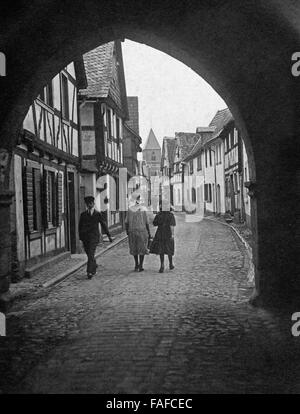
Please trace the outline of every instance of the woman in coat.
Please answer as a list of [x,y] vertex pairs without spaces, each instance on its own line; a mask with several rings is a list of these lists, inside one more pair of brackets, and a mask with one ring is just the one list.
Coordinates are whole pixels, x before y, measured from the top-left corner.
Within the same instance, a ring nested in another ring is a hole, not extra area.
[[140,195],[138,195],[135,204],[128,209],[128,211],[125,222],[126,230],[128,237],[129,244],[130,254],[134,256],[135,264],[134,270],[140,272],[144,270],[143,265],[144,260],[144,256],[148,253],[148,241],[150,237],[150,231],[149,224],[146,207],[141,205]]
[[170,211],[161,211],[154,217],[153,225],[158,227],[150,248],[150,253],[156,254],[160,255],[160,261],[161,263],[159,271],[160,273],[164,273],[164,255],[168,255],[169,262],[169,266],[170,270],[174,269],[173,261],[174,249],[174,228],[176,224],[174,214]]

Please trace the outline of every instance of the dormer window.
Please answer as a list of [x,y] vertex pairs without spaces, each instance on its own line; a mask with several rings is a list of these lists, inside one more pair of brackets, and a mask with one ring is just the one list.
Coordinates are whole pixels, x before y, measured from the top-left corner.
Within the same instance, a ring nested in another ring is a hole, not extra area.
[[156,161],[156,156],[154,151],[153,150],[151,157],[151,161]]

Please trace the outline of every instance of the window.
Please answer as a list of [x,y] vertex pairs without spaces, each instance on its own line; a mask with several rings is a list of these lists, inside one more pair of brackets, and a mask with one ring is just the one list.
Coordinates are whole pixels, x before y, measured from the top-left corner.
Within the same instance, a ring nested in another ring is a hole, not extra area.
[[207,169],[207,150],[205,150],[205,166]]
[[209,161],[211,167],[212,165],[212,151],[210,147],[209,152]]
[[230,147],[230,142],[229,135],[227,135],[226,140],[226,150],[229,151]]
[[191,195],[192,203],[196,204],[196,192],[195,188],[192,188],[191,193]]
[[47,85],[44,87],[39,95],[39,97],[43,102],[52,107],[53,107],[53,97],[52,80],[51,83],[48,85]]
[[237,173],[234,175],[235,183],[235,192],[238,192],[239,190],[239,176]]
[[118,118],[116,118],[116,132],[117,144],[119,147],[120,143],[120,119]]
[[234,130],[232,130],[230,134],[231,140],[231,147],[235,146],[234,145]]
[[68,80],[66,76],[62,74],[61,77],[61,85],[62,101],[61,106],[62,104],[62,115],[64,119],[69,120],[69,105],[68,86]]
[[217,145],[216,150],[216,163],[219,164],[221,163],[221,145],[219,145],[221,144]]
[[238,131],[235,127],[234,129],[234,144],[237,144],[238,142]]
[[193,173],[193,160],[190,160],[189,165],[190,175],[194,174]]
[[42,178],[40,168],[39,166],[33,167],[29,165],[25,167],[24,176],[24,208],[25,228],[28,233],[42,230],[42,223],[44,228],[58,226],[62,225],[63,188],[63,177],[61,173],[56,174],[54,171],[44,170],[43,179]]
[[211,184],[205,184],[204,189],[204,197],[206,202],[210,203],[212,200],[212,195]]
[[156,156],[154,151],[153,150],[151,157],[151,161],[156,161]]
[[46,209],[47,223],[47,227],[50,227],[55,226],[56,222],[56,207],[55,186],[55,173],[52,171],[46,171],[46,175],[45,179],[46,183],[45,193],[46,197]]
[[36,231],[40,231],[41,227],[41,176],[39,167],[26,166],[24,173],[24,204],[25,228],[28,233]]
[[107,125],[108,135],[108,139],[111,139],[112,137],[112,130],[111,115],[111,111],[108,109],[106,113],[107,117]]
[[202,165],[201,154],[197,157],[197,169],[198,171],[202,169]]

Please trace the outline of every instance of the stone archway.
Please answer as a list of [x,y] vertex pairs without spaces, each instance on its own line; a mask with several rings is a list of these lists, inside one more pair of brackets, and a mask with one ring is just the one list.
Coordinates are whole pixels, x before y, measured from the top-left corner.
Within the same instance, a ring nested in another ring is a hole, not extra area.
[[0,214],[1,254],[0,291],[6,292],[9,282],[8,242],[9,202],[12,195],[10,191],[10,152],[15,144],[21,124],[31,101],[38,93],[42,85],[46,84],[60,69],[81,54],[105,42],[124,37],[156,48],[180,60],[201,75],[223,98],[231,110],[244,138],[248,154],[251,185],[253,233],[255,237],[254,256],[256,279],[256,302],[263,304],[287,301],[299,297],[299,283],[296,270],[296,184],[297,156],[295,149],[300,128],[294,114],[299,114],[299,81],[291,75],[291,53],[300,49],[299,34],[295,18],[300,16],[300,9],[293,1],[273,0],[266,5],[264,1],[245,1],[225,0],[153,1],[135,0],[130,2],[90,0],[75,2],[44,1],[39,0],[29,5],[12,6],[1,19],[1,43],[7,59],[7,77],[1,77],[0,124],[0,139],[3,157],[3,179],[0,184]]

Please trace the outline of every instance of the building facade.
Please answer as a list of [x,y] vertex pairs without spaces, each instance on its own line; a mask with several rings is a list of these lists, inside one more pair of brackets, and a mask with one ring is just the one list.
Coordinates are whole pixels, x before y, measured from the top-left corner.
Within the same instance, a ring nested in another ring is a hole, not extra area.
[[204,162],[204,143],[211,137],[212,129],[207,127],[198,127],[196,131],[199,137],[197,142],[187,156],[183,159],[184,183],[184,187],[186,194],[186,203],[185,210],[189,212],[195,212],[203,216],[204,212],[204,171],[205,167]]
[[[97,210],[106,211],[108,226],[118,227],[123,224],[124,214],[120,213],[119,192],[125,192],[119,186],[119,175],[124,173],[124,158],[123,145],[125,122],[128,118],[128,111],[125,80],[122,55],[121,42],[119,40],[102,45],[83,56],[87,78],[87,88],[79,90],[80,101],[81,136],[82,158],[80,179],[81,205],[81,210],[84,210],[83,199],[85,195],[93,195],[96,199]],[[127,184],[127,174],[125,180]]]
[[77,251],[79,241],[77,236],[80,153],[79,128],[77,97],[77,91],[79,87],[85,87],[86,81],[83,62],[79,61],[71,63],[52,79],[51,83],[45,86],[32,104],[24,120],[18,143],[13,153],[13,172],[12,176],[15,199],[11,209],[13,236],[12,253],[15,273],[22,276],[26,268],[48,257],[67,250],[73,253]]
[[184,210],[185,202],[189,203],[190,198],[189,193],[190,195],[189,188],[184,188],[184,174],[183,161],[198,141],[200,137],[197,133],[175,132],[175,144],[174,153],[173,170],[172,177],[171,181],[173,189],[173,203],[175,210],[180,211]]
[[179,148],[177,148],[178,155],[175,155],[174,166],[175,185],[174,198],[177,190],[178,196],[181,192],[180,183],[180,163],[182,167],[183,175],[182,174],[184,200],[182,201],[178,198],[178,202],[183,202],[185,207],[185,211],[202,214],[229,215],[237,221],[247,222],[248,227],[251,221],[250,200],[245,184],[249,179],[248,159],[244,143],[239,132],[235,126],[234,120],[228,108],[216,112],[208,127],[199,127],[195,130],[199,136],[199,140],[186,157],[180,161]]

